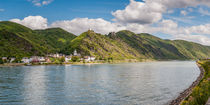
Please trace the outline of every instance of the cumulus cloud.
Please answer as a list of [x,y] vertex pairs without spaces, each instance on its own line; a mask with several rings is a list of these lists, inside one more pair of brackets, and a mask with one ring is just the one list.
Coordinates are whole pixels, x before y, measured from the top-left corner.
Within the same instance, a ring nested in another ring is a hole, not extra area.
[[31,2],[36,6],[42,6],[50,4],[50,3],[54,1],[52,0],[27,0]]
[[43,29],[48,28],[48,24],[47,19],[42,17],[43,16],[27,16],[29,17],[25,17],[23,20],[17,19],[11,19],[10,21],[18,23],[23,25],[32,29]]
[[[130,4],[126,6],[126,8],[122,10],[117,10],[114,12],[112,12],[112,15],[116,18],[112,19],[118,22],[127,23],[150,24],[151,24],[157,22],[158,22],[162,19],[162,15],[165,13],[169,13],[173,12],[171,10],[175,8],[181,8],[194,7],[202,5],[210,7],[210,1],[208,0],[145,0],[142,2],[136,1],[134,0],[130,0]],[[187,11],[181,11],[181,14],[186,15],[187,15]],[[189,9],[189,11],[192,11],[192,9]]]
[[120,26],[116,23],[112,23],[105,20],[101,18],[95,19],[81,18],[78,18],[71,20],[57,21],[51,24],[51,27],[60,27],[68,31],[78,35],[81,34],[81,33],[86,31],[90,28],[97,32],[104,34],[106,34],[113,31],[118,31],[124,29],[124,28]]
[[182,35],[178,35],[174,37],[176,39],[185,40],[198,43],[205,45],[208,45],[209,47],[210,43],[210,38],[202,35],[184,35],[180,34]]
[[130,4],[123,10],[118,10],[114,12],[112,12],[112,14],[115,18],[116,21],[126,23],[134,23],[145,24],[149,24],[159,21],[162,17],[162,12],[166,11],[165,10],[165,8],[160,4],[156,2],[146,3],[142,2],[138,2],[134,0],[130,0]]

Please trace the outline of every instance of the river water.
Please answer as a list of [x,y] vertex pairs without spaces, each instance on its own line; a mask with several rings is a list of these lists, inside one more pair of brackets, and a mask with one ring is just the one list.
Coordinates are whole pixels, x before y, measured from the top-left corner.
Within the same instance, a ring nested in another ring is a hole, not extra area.
[[200,72],[194,61],[165,61],[161,62],[151,62],[133,63],[115,64],[81,65],[74,65],[52,66],[31,66],[9,67],[0,67],[0,105],[60,105],[111,105],[163,105],[167,104],[172,100],[176,98],[179,94],[181,92],[190,86],[196,79],[199,75]]

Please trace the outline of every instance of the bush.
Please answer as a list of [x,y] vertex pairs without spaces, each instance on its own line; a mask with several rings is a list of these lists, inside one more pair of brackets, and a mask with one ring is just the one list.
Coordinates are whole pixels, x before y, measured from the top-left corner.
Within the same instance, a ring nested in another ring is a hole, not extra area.
[[210,96],[210,81],[207,79],[210,78],[210,72],[209,74],[210,68],[210,61],[202,61],[204,62],[199,61],[199,62],[203,67],[205,70],[204,78],[201,81],[198,86],[196,86],[193,90],[191,95],[183,101],[181,105],[205,105],[205,104]]
[[63,57],[58,60],[62,63],[65,62],[65,57]]
[[0,58],[0,64],[4,64],[3,60]]
[[74,56],[71,58],[72,63],[73,62],[79,62],[80,61],[79,58],[80,57]]

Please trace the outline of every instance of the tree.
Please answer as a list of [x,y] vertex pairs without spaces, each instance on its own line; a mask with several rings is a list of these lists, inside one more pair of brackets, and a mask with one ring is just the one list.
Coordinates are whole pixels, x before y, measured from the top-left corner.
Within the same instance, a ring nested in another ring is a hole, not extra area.
[[4,64],[3,60],[0,58],[0,64]]
[[79,57],[75,56],[74,56],[71,58],[72,62],[78,62],[79,61]]
[[58,60],[62,63],[63,62],[65,62],[65,57],[63,57]]

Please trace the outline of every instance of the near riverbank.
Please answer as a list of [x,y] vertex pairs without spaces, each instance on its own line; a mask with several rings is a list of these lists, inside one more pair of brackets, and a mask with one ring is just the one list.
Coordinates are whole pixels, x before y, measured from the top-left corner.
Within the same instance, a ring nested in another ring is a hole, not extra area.
[[179,104],[184,105],[204,105],[206,101],[207,101],[210,94],[210,88],[209,90],[210,83],[210,79],[209,81],[210,75],[209,76],[210,64],[210,60],[203,61],[203,60],[201,61],[197,61],[197,64],[200,70],[200,74],[198,78],[192,83],[192,85],[181,93],[180,94],[177,98],[171,101],[170,105],[181,105]]

